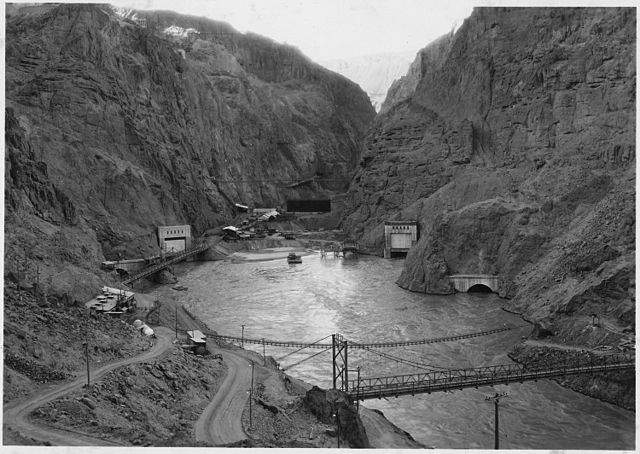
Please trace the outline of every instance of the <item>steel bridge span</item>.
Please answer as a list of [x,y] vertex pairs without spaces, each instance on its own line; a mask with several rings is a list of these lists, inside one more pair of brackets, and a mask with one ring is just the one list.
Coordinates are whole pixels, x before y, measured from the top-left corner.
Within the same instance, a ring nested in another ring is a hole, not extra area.
[[125,280],[121,281],[123,286],[128,286],[132,283],[143,278],[150,276],[168,267],[173,264],[186,259],[191,256],[199,254],[209,249],[210,245],[204,242],[190,249],[183,251],[168,259],[146,268]]
[[346,389],[342,388],[352,400],[361,400],[386,397],[397,397],[403,395],[413,395],[423,393],[442,392],[502,384],[517,383],[541,379],[555,378],[570,375],[605,372],[635,369],[635,355],[625,354],[623,355],[606,355],[595,357],[585,360],[546,366],[542,365],[537,367],[518,364],[500,365],[476,368],[436,371],[424,373],[377,377],[356,379],[347,381]]

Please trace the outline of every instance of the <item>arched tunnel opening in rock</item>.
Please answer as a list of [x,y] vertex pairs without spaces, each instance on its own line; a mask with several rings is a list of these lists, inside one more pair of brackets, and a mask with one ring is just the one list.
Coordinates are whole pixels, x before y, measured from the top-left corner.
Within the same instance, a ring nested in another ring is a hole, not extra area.
[[489,287],[483,284],[474,284],[474,285],[470,287],[467,291],[469,293],[493,293],[493,290]]

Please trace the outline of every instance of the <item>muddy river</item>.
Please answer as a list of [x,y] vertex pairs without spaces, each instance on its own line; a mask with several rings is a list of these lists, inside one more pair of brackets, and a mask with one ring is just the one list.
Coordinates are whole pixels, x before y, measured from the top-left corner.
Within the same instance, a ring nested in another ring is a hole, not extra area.
[[[188,287],[188,291],[177,291],[168,286],[156,288],[151,294],[160,299],[177,298],[219,333],[240,336],[243,323],[245,337],[307,341],[312,342],[338,332],[353,341],[407,340],[486,330],[510,324],[523,324],[520,318],[501,309],[502,300],[493,294],[459,294],[452,296],[431,296],[405,291],[394,284],[402,269],[402,261],[369,257],[347,260],[313,254],[305,256],[302,264],[287,265],[283,249],[242,254],[236,259],[214,262],[183,264],[178,268],[179,284]],[[501,449],[634,449],[636,414],[566,389],[549,380],[534,382],[434,394],[365,401],[365,406],[381,410],[390,420],[426,445],[438,448],[493,448],[493,405],[484,398],[497,391],[510,394],[501,401],[500,422]],[[386,353],[432,365],[455,368],[510,363],[507,353],[531,328],[453,342],[401,348],[385,349]],[[372,352],[349,351],[349,369],[361,367],[362,377],[415,372],[410,366],[389,361]],[[331,352],[326,352],[293,367],[287,372],[305,381],[325,387],[331,387]],[[308,351],[286,357],[280,361],[284,368],[309,356]],[[292,350],[267,347],[267,355],[279,359]],[[260,352],[262,346],[247,347]]]

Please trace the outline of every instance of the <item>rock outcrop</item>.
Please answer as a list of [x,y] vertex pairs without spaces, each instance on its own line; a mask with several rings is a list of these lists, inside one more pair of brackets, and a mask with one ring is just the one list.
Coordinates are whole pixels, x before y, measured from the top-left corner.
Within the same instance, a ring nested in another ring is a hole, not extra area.
[[305,405],[318,419],[318,420],[327,424],[336,424],[337,428],[336,435],[347,440],[351,448],[369,448],[370,444],[362,422],[358,413],[352,402],[350,402],[345,393],[339,390],[332,389],[326,390],[314,386],[307,391],[303,401]]
[[635,80],[636,12],[629,8],[477,8],[456,33],[444,37],[421,51],[406,77],[394,85],[365,142],[366,148],[350,190],[343,225],[374,252],[382,253],[384,220],[419,220],[420,240],[408,255],[398,283],[407,289],[430,293],[453,293],[447,275],[466,273],[498,274],[502,279],[501,295],[511,299],[504,304],[543,324],[554,333],[583,343],[596,342],[597,336],[580,336],[593,313],[610,318],[609,328],[617,332],[633,322],[635,311],[634,281]]
[[[361,138],[375,113],[365,93],[354,83],[310,61],[296,49],[252,34],[241,34],[227,24],[167,12],[125,11],[104,5],[46,4],[7,7],[6,42],[6,270],[16,272],[37,261],[44,276],[63,271],[93,286],[98,282],[95,270],[100,259],[153,254],[155,226],[188,222],[198,234],[230,217],[234,201],[259,206],[282,205],[287,197],[311,197],[329,193],[346,185],[338,182],[324,187],[312,183],[284,190],[282,180],[296,180],[318,175],[348,179],[358,161]],[[53,287],[69,285],[54,276]],[[35,265],[31,265],[28,274],[35,274]]]

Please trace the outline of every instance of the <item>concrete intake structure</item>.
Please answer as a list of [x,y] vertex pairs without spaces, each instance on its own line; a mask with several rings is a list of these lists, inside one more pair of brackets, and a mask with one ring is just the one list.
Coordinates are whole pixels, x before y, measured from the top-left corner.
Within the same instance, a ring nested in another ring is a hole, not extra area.
[[391,258],[393,254],[399,253],[404,255],[417,243],[418,237],[418,221],[386,221],[384,224],[385,246],[384,253],[384,258]]
[[473,287],[477,285],[485,286],[493,292],[498,293],[500,286],[500,281],[499,276],[493,275],[485,275],[480,274],[476,275],[450,275],[449,278],[456,291],[461,292],[468,292]]
[[190,225],[175,225],[173,226],[158,226],[158,243],[163,253],[175,252],[179,252],[190,249],[192,244],[191,229]]

